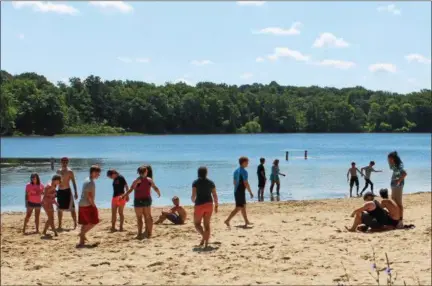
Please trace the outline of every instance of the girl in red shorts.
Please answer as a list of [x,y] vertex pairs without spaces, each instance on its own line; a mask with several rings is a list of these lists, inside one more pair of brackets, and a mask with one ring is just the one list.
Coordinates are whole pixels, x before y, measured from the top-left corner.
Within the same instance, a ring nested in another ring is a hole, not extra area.
[[[194,222],[196,230],[201,234],[202,238],[200,245],[207,247],[208,245],[210,234],[210,222],[213,211],[213,203],[216,214],[218,209],[218,198],[215,185],[211,180],[207,179],[207,174],[208,172],[206,167],[200,167],[198,170],[198,179],[193,182],[192,187],[192,200],[195,204],[194,211]],[[203,221],[204,227],[203,229],[202,222]]]
[[78,223],[82,225],[80,234],[80,238],[79,243],[76,247],[82,247],[85,245],[85,241],[87,241],[86,235],[95,225],[99,223],[98,210],[95,204],[95,180],[99,178],[101,171],[100,166],[93,165],[90,169],[90,176],[84,181],[82,189],[81,198],[79,202],[79,212]]
[[114,232],[116,231],[115,225],[117,220],[117,211],[120,217],[120,226],[119,230],[123,232],[124,216],[124,209],[125,205],[129,198],[122,199],[122,195],[128,190],[128,185],[124,177],[115,170],[111,169],[107,171],[107,176],[113,180],[113,195],[111,208],[112,210],[112,218],[111,220],[112,224],[111,231]]

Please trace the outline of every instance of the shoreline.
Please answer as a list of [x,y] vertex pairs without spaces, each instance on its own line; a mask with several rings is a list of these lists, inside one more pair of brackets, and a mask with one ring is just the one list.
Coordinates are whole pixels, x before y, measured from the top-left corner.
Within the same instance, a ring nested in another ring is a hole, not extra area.
[[426,134],[431,132],[401,132],[391,131],[389,132],[303,132],[281,133],[205,133],[201,134],[193,133],[171,134],[173,133],[159,134],[148,134],[136,132],[116,133],[84,134],[56,134],[51,136],[43,135],[7,135],[9,136],[2,135],[1,138],[58,138],[81,137],[107,137],[130,136],[202,136],[225,135],[272,135],[295,134],[312,134],[310,135],[319,134],[333,135],[342,134],[346,135],[365,134],[371,134],[375,135],[386,134]]
[[[212,231],[209,250],[197,247],[200,238],[194,227],[192,216],[193,207],[185,207],[188,213],[185,225],[174,225],[167,223],[155,226],[152,239],[137,240],[135,212],[130,208],[125,210],[125,232],[110,233],[111,210],[100,209],[101,222],[88,234],[89,242],[100,242],[96,248],[76,249],[79,230],[72,230],[72,221],[69,214],[64,215],[64,230],[58,236],[47,240],[36,234],[23,235],[21,231],[24,213],[1,214],[1,249],[2,253],[1,274],[2,285],[86,285],[91,284],[114,285],[137,285],[145,283],[151,285],[338,285],[377,285],[369,274],[375,251],[377,269],[380,273],[380,281],[383,286],[387,280],[385,255],[388,255],[393,275],[397,274],[396,285],[417,285],[418,281],[423,285],[431,285],[431,192],[404,195],[405,213],[405,224],[416,224],[413,230],[396,230],[378,233],[349,233],[343,228],[352,224],[351,212],[362,204],[362,199],[336,199],[251,203],[247,205],[248,216],[254,225],[245,229],[240,215],[235,216],[229,230],[223,223],[233,208],[233,204],[220,204],[218,213],[213,214],[211,222]],[[153,220],[160,214],[158,206],[152,210]],[[35,230],[31,219],[26,232]],[[41,216],[41,226],[46,221],[44,212]]]
[[[254,201],[247,201],[247,206],[258,204],[287,204],[306,203],[304,204],[310,203],[338,201],[342,201],[347,200],[352,201],[359,200],[363,201],[361,197],[355,197],[351,198],[347,197],[332,198],[316,199],[314,198],[310,199],[292,200],[288,200],[272,201],[269,199],[263,202],[256,201],[254,196]],[[5,211],[1,210],[0,214],[13,215],[23,215],[27,212],[25,210],[21,211]],[[404,197],[408,196],[428,194],[432,197],[432,191],[418,191],[420,192],[409,193],[403,194]],[[172,207],[172,205],[152,205],[152,209],[167,209]],[[219,204],[220,207],[233,207],[235,202],[224,202]],[[184,208],[193,210],[194,206],[191,202],[190,204],[181,204]],[[98,207],[98,211],[109,211],[112,209],[109,207]],[[125,210],[130,210],[134,209],[133,205],[126,205]],[[379,195],[376,197],[380,199]],[[74,202],[77,204],[77,201]]]

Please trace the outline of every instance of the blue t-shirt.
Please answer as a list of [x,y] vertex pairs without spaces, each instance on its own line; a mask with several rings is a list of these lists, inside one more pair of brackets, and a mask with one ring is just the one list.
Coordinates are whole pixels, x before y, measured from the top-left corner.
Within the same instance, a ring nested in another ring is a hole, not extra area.
[[235,187],[234,192],[244,192],[245,190],[244,182],[248,180],[248,172],[242,167],[240,167],[234,171],[234,175]]

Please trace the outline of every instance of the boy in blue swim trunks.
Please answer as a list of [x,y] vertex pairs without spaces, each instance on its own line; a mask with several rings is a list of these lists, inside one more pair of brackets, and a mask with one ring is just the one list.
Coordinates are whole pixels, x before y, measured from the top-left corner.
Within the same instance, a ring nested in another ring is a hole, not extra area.
[[185,210],[184,208],[180,206],[180,202],[178,197],[174,196],[172,199],[174,205],[175,206],[168,211],[169,212],[163,211],[162,211],[161,215],[157,221],[156,220],[155,224],[160,224],[166,220],[166,219],[172,222],[173,224],[178,225],[184,224],[187,215]]

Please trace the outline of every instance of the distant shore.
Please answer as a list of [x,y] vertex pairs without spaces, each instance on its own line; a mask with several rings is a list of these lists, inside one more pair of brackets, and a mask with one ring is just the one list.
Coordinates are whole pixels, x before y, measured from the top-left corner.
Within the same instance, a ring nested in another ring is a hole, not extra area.
[[[167,224],[155,226],[153,240],[136,240],[136,223],[133,208],[127,208],[125,215],[125,232],[109,233],[111,210],[100,209],[101,223],[87,235],[91,242],[101,242],[96,249],[76,249],[78,230],[70,230],[72,222],[67,212],[64,217],[65,230],[58,236],[45,241],[37,234],[22,235],[21,230],[24,212],[1,213],[1,279],[3,285],[23,284],[28,285],[82,285],[99,283],[105,285],[136,285],[144,283],[154,285],[313,285],[377,285],[372,277],[373,251],[375,251],[377,269],[380,273],[380,281],[383,286],[387,280],[385,254],[389,257],[393,277],[397,274],[395,285],[431,285],[431,192],[404,195],[405,213],[405,222],[417,226],[411,230],[397,230],[381,233],[347,233],[344,228],[352,223],[351,212],[362,204],[362,199],[338,199],[253,203],[248,204],[248,216],[254,224],[252,228],[245,229],[241,227],[243,222],[240,215],[233,218],[231,230],[227,229],[223,222],[233,208],[233,204],[220,205],[218,213],[213,215],[212,224],[211,249],[204,250],[196,246],[199,240],[192,221],[193,207],[186,207],[189,216],[184,226],[175,226]],[[162,208],[156,207],[151,211],[155,220]],[[31,219],[28,228],[29,233],[35,229]],[[45,223],[46,215],[42,212],[41,223]]]

